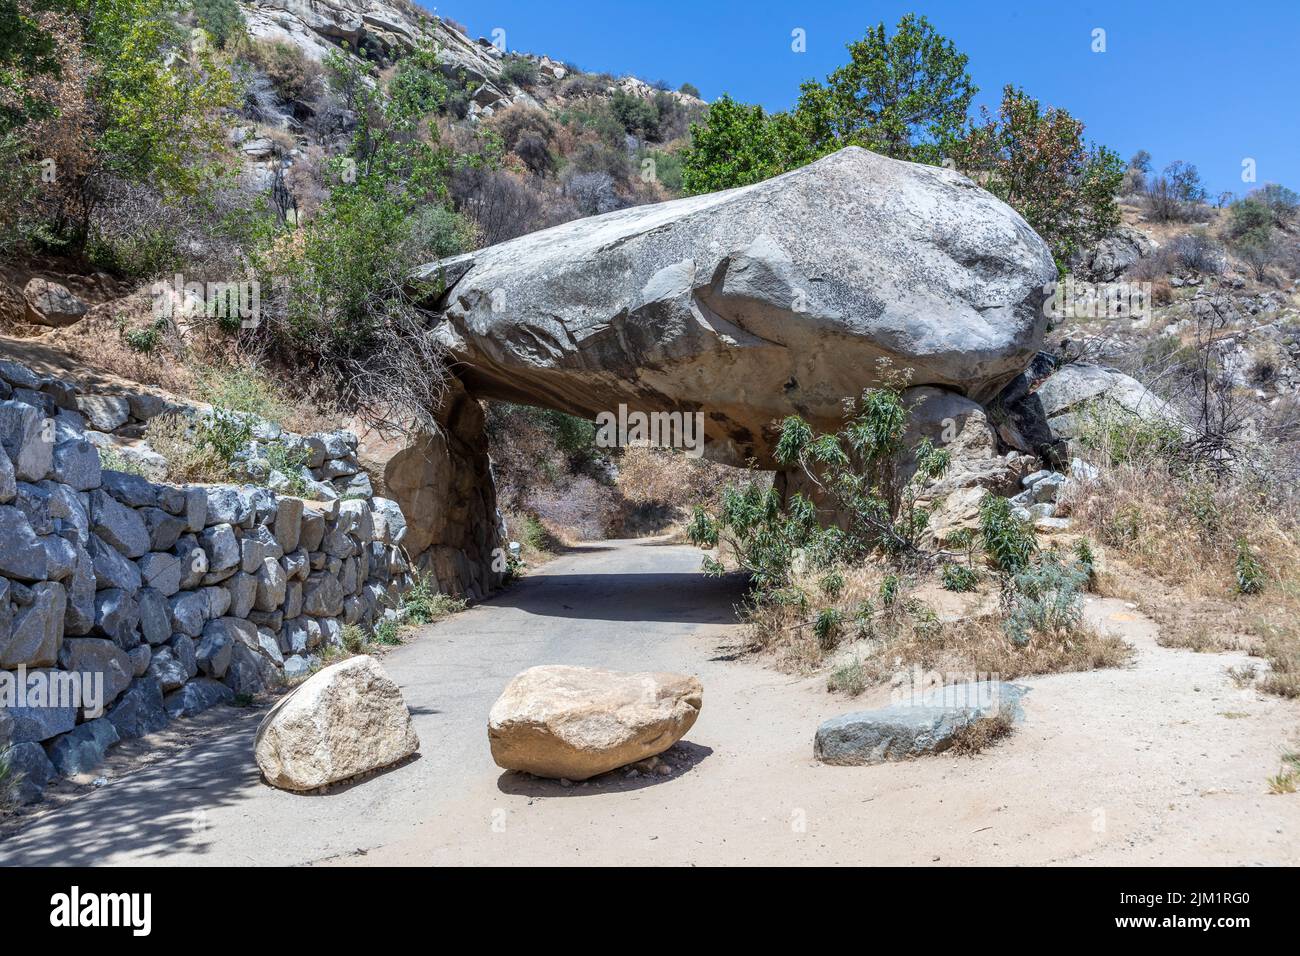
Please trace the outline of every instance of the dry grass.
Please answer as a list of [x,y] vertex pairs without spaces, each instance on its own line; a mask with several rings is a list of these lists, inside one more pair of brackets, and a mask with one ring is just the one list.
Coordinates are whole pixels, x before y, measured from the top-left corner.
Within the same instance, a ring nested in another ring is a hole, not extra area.
[[998,714],[994,716],[975,721],[957,731],[952,737],[951,752],[958,756],[973,756],[981,752],[1012,733],[1014,726],[1012,718],[1004,714]]
[[[1102,478],[1074,493],[1068,505],[1076,522],[1117,556],[1116,571],[1125,570],[1134,599],[1160,625],[1160,644],[1199,651],[1244,650],[1265,658],[1269,666],[1257,686],[1285,697],[1300,697],[1300,519],[1290,488],[1269,485],[1261,476],[1270,472],[1258,468],[1251,477],[1218,479],[1172,474],[1155,462],[1102,466]],[[1257,593],[1241,593],[1241,554],[1246,553],[1257,569],[1249,573],[1258,588]]]
[[201,482],[218,483],[237,479],[229,465],[211,446],[195,441],[190,425],[182,414],[159,415],[147,423],[144,437],[150,447],[169,462],[167,478],[174,482]]
[[[822,593],[813,579],[801,583],[810,597],[806,605],[790,604],[767,605],[751,611],[748,633],[753,651],[771,655],[780,669],[806,674],[828,671],[828,689],[855,696],[869,687],[884,684],[916,669],[940,674],[945,683],[983,674],[1006,680],[1031,675],[1122,666],[1132,658],[1132,648],[1121,639],[1082,625],[1058,634],[1035,633],[1025,645],[1017,645],[1003,630],[1004,617],[987,582],[982,591],[952,597],[965,603],[966,614],[941,617],[932,605],[913,596],[933,583],[923,574],[897,581],[897,594],[890,603],[882,597],[894,580],[883,567],[870,565],[843,572],[844,586],[834,597]],[[819,618],[830,608],[838,624],[834,629],[818,628]]]

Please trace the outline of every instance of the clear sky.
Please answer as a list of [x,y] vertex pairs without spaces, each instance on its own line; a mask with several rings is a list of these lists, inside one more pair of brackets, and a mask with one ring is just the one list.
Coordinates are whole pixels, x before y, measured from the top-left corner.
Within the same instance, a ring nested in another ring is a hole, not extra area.
[[[922,13],[970,59],[969,69],[980,90],[975,105],[995,105],[1004,84],[1016,83],[1046,104],[1062,106],[1086,123],[1086,135],[1128,157],[1141,147],[1149,150],[1158,169],[1176,158],[1196,164],[1212,196],[1224,190],[1242,193],[1269,180],[1300,189],[1300,0],[1151,0],[1021,0],[952,0],[920,2],[777,2],[773,0],[545,0],[442,0],[424,6],[466,25],[474,37],[503,28],[509,49],[549,55],[587,69],[695,85],[709,101],[723,93],[776,110],[793,106],[801,80],[822,77],[848,58],[844,46],[879,20],[892,25],[906,12]],[[791,34],[797,28],[805,31],[807,52],[793,53]],[[1242,162],[1254,159],[1258,183],[1242,182]],[[1105,30],[1105,52],[1092,52],[1096,29]]]

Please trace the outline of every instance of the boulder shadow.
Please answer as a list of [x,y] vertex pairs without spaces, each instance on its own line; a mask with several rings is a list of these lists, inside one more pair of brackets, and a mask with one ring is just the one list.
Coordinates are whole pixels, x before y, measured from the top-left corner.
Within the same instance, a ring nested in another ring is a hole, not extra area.
[[[324,798],[338,796],[374,779],[399,770],[417,762],[423,758],[419,751],[391,764],[310,791],[299,791],[283,790],[293,796],[309,798],[313,797]],[[263,774],[259,774],[259,781],[263,786],[273,789],[280,789],[269,783]]]
[[582,797],[635,791],[655,786],[670,784],[692,770],[713,753],[712,748],[682,740],[678,742],[657,757],[672,768],[672,773],[664,775],[654,772],[636,771],[636,776],[630,776],[628,771],[636,769],[634,765],[626,765],[584,781],[572,782],[567,786],[558,780],[539,777],[521,771],[503,771],[497,781],[498,790],[507,795],[554,798]]

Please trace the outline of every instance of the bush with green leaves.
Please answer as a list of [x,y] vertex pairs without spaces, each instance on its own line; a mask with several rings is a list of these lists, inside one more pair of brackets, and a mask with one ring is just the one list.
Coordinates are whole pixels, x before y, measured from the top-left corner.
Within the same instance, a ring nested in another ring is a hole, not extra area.
[[1037,549],[1033,531],[1028,523],[1016,515],[1010,500],[989,493],[982,501],[979,510],[980,537],[983,549],[999,570],[1014,575],[1028,567]]
[[725,94],[710,105],[703,122],[691,125],[692,146],[684,152],[682,160],[682,185],[687,194],[705,193],[756,183],[805,164],[815,158],[808,138],[789,113],[767,113],[761,106],[744,104]]
[[1008,84],[996,115],[985,109],[982,122],[974,125],[963,139],[952,147],[959,168],[970,173],[987,189],[1017,210],[1049,245],[1062,272],[1075,252],[1111,232],[1121,219],[1116,198],[1125,169],[1117,154],[1105,148],[1088,144],[1083,137],[1084,124],[1062,108],[1045,108],[1023,91]]
[[1027,564],[1011,576],[1004,597],[1007,615],[1002,626],[1009,639],[1018,646],[1026,646],[1038,635],[1054,639],[1067,638],[1078,631],[1082,621],[1082,594],[1089,574],[1077,565],[1065,562],[1056,554],[1049,553],[1036,563]]
[[611,111],[626,132],[644,139],[657,139],[659,131],[660,121],[659,111],[652,101],[620,89],[615,90],[610,103]]
[[819,611],[813,623],[813,633],[819,647],[824,651],[832,649],[838,642],[842,632],[844,620],[843,612],[838,607],[826,607]]
[[420,575],[403,597],[401,613],[404,622],[416,625],[427,624],[451,614],[465,609],[466,601],[438,592],[436,579],[429,575]]
[[196,17],[201,27],[206,30],[218,48],[225,49],[230,42],[243,36],[245,32],[245,20],[237,0],[193,0],[193,6]]
[[501,68],[501,79],[525,89],[529,89],[536,85],[538,76],[537,67],[533,61],[519,57],[512,57]]
[[1082,447],[1105,456],[1113,465],[1126,462],[1147,464],[1172,461],[1177,458],[1185,442],[1185,436],[1178,423],[1159,417],[1147,418],[1135,415],[1108,398],[1090,403],[1078,413],[1080,419],[1078,441]]
[[979,579],[979,574],[974,568],[954,562],[945,562],[941,570],[941,580],[943,588],[955,592],[971,592],[977,590]]
[[[687,530],[689,539],[702,548],[724,547],[751,577],[760,601],[793,585],[796,564],[825,572],[840,563],[854,563],[877,551],[903,561],[917,556],[929,520],[930,508],[919,505],[921,490],[947,472],[950,455],[924,439],[913,449],[915,472],[904,479],[897,467],[910,411],[901,395],[907,376],[896,376],[880,387],[865,390],[852,406],[840,431],[818,434],[802,419],[793,415],[784,421],[774,458],[807,482],[819,504],[798,491],[783,502],[780,490],[753,482],[727,489],[716,517],[698,507]],[[706,571],[722,573],[719,562],[706,558]]]
[[1265,582],[1265,573],[1263,567],[1247,541],[1243,538],[1238,540],[1236,544],[1235,575],[1237,592],[1246,595],[1258,594],[1263,590]]

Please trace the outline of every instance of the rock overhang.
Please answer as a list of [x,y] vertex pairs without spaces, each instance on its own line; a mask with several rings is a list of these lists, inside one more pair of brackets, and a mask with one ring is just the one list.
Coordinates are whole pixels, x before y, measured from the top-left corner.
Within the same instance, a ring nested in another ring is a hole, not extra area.
[[709,458],[770,468],[779,420],[794,413],[825,429],[838,424],[843,400],[879,382],[878,362],[913,371],[913,384],[937,385],[984,402],[1025,367],[1040,347],[1047,319],[1041,306],[1057,273],[1047,246],[1015,211],[953,170],[896,161],[852,146],[807,166],[755,185],[618,211],[565,224],[422,268],[416,279],[437,280],[442,291],[425,299],[462,381],[477,396],[551,407],[587,418],[618,409],[701,412]]

